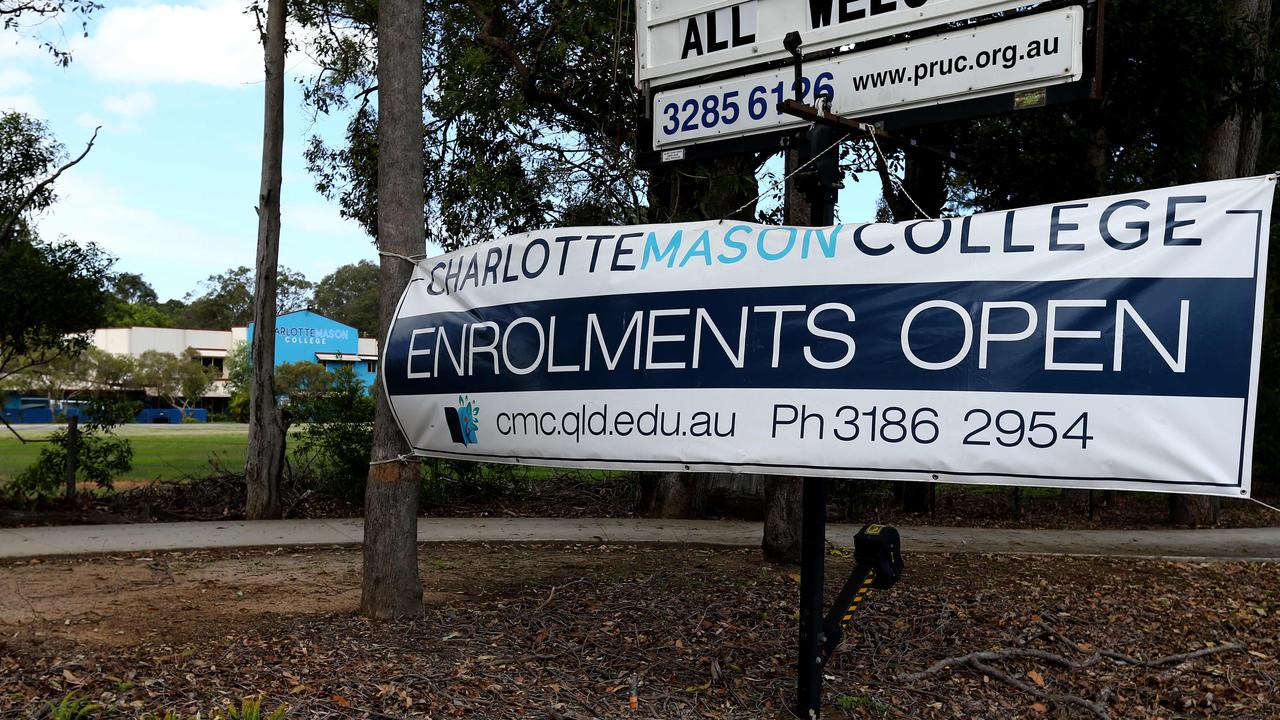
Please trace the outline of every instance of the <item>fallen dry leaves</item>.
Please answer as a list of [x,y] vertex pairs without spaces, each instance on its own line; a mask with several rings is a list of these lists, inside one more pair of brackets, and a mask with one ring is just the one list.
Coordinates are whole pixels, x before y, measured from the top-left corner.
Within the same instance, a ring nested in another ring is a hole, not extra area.
[[[424,618],[384,625],[354,616],[349,588],[357,586],[358,550],[280,551],[55,561],[0,569],[0,716],[25,716],[73,691],[114,708],[125,718],[165,708],[193,713],[261,692],[268,708],[287,703],[296,718],[772,718],[786,717],[793,683],[796,587],[788,569],[762,565],[754,551],[675,547],[448,545],[422,548],[422,570],[428,601]],[[1279,718],[1280,575],[1274,566],[964,555],[908,556],[905,579],[892,591],[872,593],[828,669],[826,718],[1084,718],[1081,709],[1030,695],[970,670],[951,668],[918,683],[894,680],[947,657],[1000,648],[1043,648],[1084,658],[1045,636],[1046,622],[1083,650],[1103,649],[1150,659],[1239,641],[1248,651],[1210,655],[1156,669],[1099,662],[1079,670],[1050,667],[1030,657],[1001,662],[1000,670],[1049,692],[1103,699],[1113,718]],[[852,561],[834,556],[829,561],[829,590]],[[83,596],[74,614],[57,603],[61,593]],[[101,573],[101,587],[75,584],[89,572]],[[316,576],[334,583],[327,593]]]

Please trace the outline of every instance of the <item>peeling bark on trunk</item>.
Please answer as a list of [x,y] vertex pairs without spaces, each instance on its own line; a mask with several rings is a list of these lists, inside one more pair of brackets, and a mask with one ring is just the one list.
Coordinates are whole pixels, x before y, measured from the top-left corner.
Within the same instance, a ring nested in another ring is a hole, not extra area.
[[[378,145],[378,241],[380,250],[410,257],[425,250],[422,127],[422,51],[424,20],[423,4],[411,0],[381,0],[378,11]],[[417,560],[417,504],[420,485],[420,462],[400,459],[411,452],[394,421],[382,383],[376,382],[376,406],[373,448],[366,495],[361,614],[378,619],[421,616],[424,612]],[[399,297],[410,279],[413,266],[398,257],[382,256],[379,301],[380,338],[386,338]]]
[[258,229],[253,317],[254,327],[251,349],[251,366],[249,436],[245,470],[246,488],[246,518],[251,519],[277,519],[281,517],[279,490],[285,455],[285,429],[276,400],[274,383],[277,276],[280,236],[280,198],[283,144],[285,33],[286,10],[284,0],[269,0],[264,45],[265,75],[263,150],[258,215]]

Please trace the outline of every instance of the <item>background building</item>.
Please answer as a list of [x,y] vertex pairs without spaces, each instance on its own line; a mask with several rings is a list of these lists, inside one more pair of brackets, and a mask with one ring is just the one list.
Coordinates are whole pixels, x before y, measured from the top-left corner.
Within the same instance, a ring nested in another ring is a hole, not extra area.
[[[254,329],[251,325],[223,330],[139,327],[97,329],[92,334],[92,345],[105,352],[137,358],[149,350],[182,355],[190,347],[205,365],[216,368],[218,377],[190,414],[195,420],[206,421],[211,413],[225,413],[232,389],[228,386],[226,361],[240,342],[249,343]],[[370,388],[376,376],[378,356],[378,340],[360,337],[356,329],[309,310],[299,310],[277,316],[275,365],[297,362],[316,362],[331,370],[350,364],[356,375]],[[48,423],[75,410],[75,401],[60,401],[31,392],[7,391],[4,395],[3,417],[10,423]],[[145,406],[136,422],[181,422],[181,412],[159,399],[142,395]]]

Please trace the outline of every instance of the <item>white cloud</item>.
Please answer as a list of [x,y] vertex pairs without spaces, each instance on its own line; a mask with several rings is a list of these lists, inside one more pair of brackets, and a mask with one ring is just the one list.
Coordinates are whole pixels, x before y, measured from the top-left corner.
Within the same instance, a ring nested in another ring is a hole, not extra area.
[[30,85],[33,81],[32,76],[21,70],[14,68],[0,68],[0,91],[12,91]]
[[[238,87],[262,82],[263,57],[255,18],[246,12],[243,0],[203,0],[192,5],[148,4],[111,8],[103,12],[97,26],[76,50],[76,60],[100,80],[139,84],[160,83],[195,83],[226,87]],[[315,66],[298,53],[289,57],[287,64],[291,71],[309,72]]]
[[28,94],[17,94],[13,95],[0,95],[0,110],[15,111],[29,115],[44,118],[44,113],[43,108],[35,96]]
[[106,125],[105,121],[100,117],[91,113],[82,113],[76,116],[75,121],[78,126],[90,130]]
[[26,60],[40,57],[43,52],[38,44],[21,32],[15,33],[10,31],[0,35],[0,59],[5,61]]
[[126,95],[108,97],[104,99],[103,106],[107,111],[126,118],[134,119],[151,111],[155,105],[154,98],[150,92],[144,91],[137,91]]
[[282,228],[289,233],[306,236],[313,235],[339,235],[344,236],[363,235],[363,229],[354,221],[341,217],[339,208],[335,205],[315,202],[301,203],[293,203],[283,202],[281,210]]
[[117,267],[141,273],[152,283],[161,297],[180,297],[209,275],[235,265],[252,265],[256,240],[252,235],[241,236],[194,225],[182,219],[133,205],[121,192],[100,176],[71,172],[58,182],[58,201],[48,213],[36,220],[40,234],[50,237],[64,235],[78,242],[93,242],[120,259]]
[[103,13],[97,27],[77,51],[76,61],[102,80],[138,83],[179,83],[190,82],[232,87],[260,79],[262,74],[262,57],[254,18],[244,13],[244,4],[235,0],[212,0],[201,4],[180,6],[163,4],[113,8]]

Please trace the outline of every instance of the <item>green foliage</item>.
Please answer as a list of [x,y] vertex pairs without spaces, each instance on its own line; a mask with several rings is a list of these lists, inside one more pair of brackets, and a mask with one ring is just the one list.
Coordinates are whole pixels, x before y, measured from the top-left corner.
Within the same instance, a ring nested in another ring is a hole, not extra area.
[[343,265],[325,277],[314,287],[314,310],[329,318],[356,328],[362,336],[373,336],[379,333],[379,266],[367,260],[362,260],[356,264]]
[[277,365],[275,369],[274,380],[275,390],[292,422],[311,422],[317,406],[325,402],[323,398],[333,390],[334,377],[322,364],[308,361],[299,361]]
[[[252,308],[255,280],[253,269],[242,266],[206,278],[199,287],[186,295],[187,306],[177,311],[175,319],[177,325],[185,327],[220,329],[248,325],[252,320]],[[312,285],[303,274],[281,266],[278,270],[276,312],[281,313],[304,308],[309,304]]]
[[[103,297],[105,276],[114,260],[90,243],[80,244],[64,238],[49,242],[40,240],[29,225],[29,218],[51,206],[56,198],[52,184],[42,185],[65,156],[64,148],[52,138],[46,125],[20,113],[0,111],[0,269],[0,298],[5,298],[5,308],[0,314],[0,382],[11,373],[75,353],[88,345],[88,332],[101,324],[105,316]],[[8,0],[0,0],[1,9]]]
[[218,373],[215,368],[203,365],[196,351],[189,348],[181,355],[150,350],[141,354],[137,361],[137,371],[131,380],[134,385],[147,388],[166,400],[172,407],[181,410],[184,418],[193,404],[199,401],[217,379]]
[[[75,15],[79,15],[82,33],[87,37],[87,27],[89,19],[95,11],[102,9],[103,5],[93,0],[0,0],[0,29],[20,32],[48,21],[57,21]],[[65,46],[46,40],[41,40],[39,45],[51,54],[56,64],[63,67],[68,66],[72,59],[71,51]]]
[[0,249],[0,297],[6,298],[4,311],[0,313],[0,379],[13,372],[77,352],[88,346],[88,333],[104,322],[103,279],[113,260],[91,243],[81,244],[65,239],[49,242],[19,237]]
[[[114,426],[131,419],[140,408],[138,403],[108,399],[95,399],[85,406],[85,414],[90,420],[78,428],[76,443],[77,470],[76,474],[77,488],[89,482],[101,489],[111,489],[114,478],[132,469],[134,450],[128,439],[116,436],[111,432]],[[65,484],[65,474],[70,438],[68,430],[59,430],[49,435],[35,462],[6,485],[0,487],[0,501],[17,506],[27,506],[49,500],[62,494]]]
[[238,708],[234,705],[228,705],[225,714],[220,716],[225,720],[283,720],[286,716],[286,707],[282,705],[269,714],[263,714],[261,698],[244,698]]
[[[425,215],[429,238],[447,250],[498,234],[570,222],[616,224],[637,220],[643,212],[644,191],[641,173],[633,166],[638,97],[632,78],[632,25],[613,0],[567,3],[535,3],[504,0],[458,3],[428,0],[423,59],[428,69],[424,132],[427,154]],[[331,147],[314,137],[306,156],[321,193],[340,200],[344,215],[360,222],[370,234],[376,234],[376,114],[367,99],[376,82],[374,3],[331,4],[313,0],[301,3],[293,15],[303,26],[344,28],[341,40],[331,32],[316,33],[311,52],[325,69],[306,90],[306,102],[321,113],[351,110],[344,147]]]
[[112,276],[109,283],[110,305],[106,320],[106,327],[172,327],[174,323],[173,313],[159,304],[156,292],[142,276],[132,273],[119,273]]
[[100,716],[103,706],[88,700],[78,698],[74,693],[69,693],[57,703],[48,705],[47,719],[52,720],[85,720]]
[[233,345],[224,363],[227,384],[232,391],[247,390],[251,381],[251,371],[250,344],[244,341],[237,341]]
[[853,696],[845,694],[837,694],[833,700],[836,707],[847,714],[851,714],[859,709],[875,716],[886,717],[894,715],[894,709],[882,702],[873,698],[862,696]]
[[461,460],[432,458],[423,461],[422,468],[421,499],[425,506],[436,505],[451,501],[480,497],[525,497],[531,492],[532,483],[527,467],[513,465],[475,462]]
[[238,422],[247,422],[249,417],[249,390],[251,382],[251,370],[250,347],[249,343],[242,341],[237,341],[233,346],[225,361],[226,381],[230,394],[227,413],[230,418]]
[[959,205],[988,211],[1204,180],[1205,138],[1233,109],[1265,107],[1274,101],[1275,87],[1257,83],[1253,74],[1260,65],[1268,66],[1275,78],[1276,53],[1259,59],[1249,45],[1258,28],[1240,25],[1223,0],[1141,0],[1108,5],[1104,49],[1103,102],[1054,107],[950,125],[945,132],[961,152],[978,159],[953,179]]
[[[209,714],[210,720],[285,720],[287,716],[287,706],[281,705],[272,713],[264,714],[262,707],[262,698],[251,697],[242,699],[240,705],[228,704],[225,710],[216,710]],[[142,720],[198,720],[202,715],[188,716],[173,710],[166,710],[163,714],[147,713],[141,716]]]
[[[322,371],[318,375],[308,371],[304,382],[295,382],[293,392],[286,397],[285,408],[294,422],[306,422],[296,436],[298,463],[310,474],[320,488],[331,494],[358,502],[363,499],[373,441],[374,400],[350,365],[344,365],[330,372],[315,363],[306,363]],[[284,364],[277,369],[278,390],[281,371],[289,366]]]
[[[47,209],[55,202],[56,196],[52,184],[36,190],[37,183],[52,172],[65,157],[65,148],[53,139],[46,123],[22,113],[3,111],[0,115],[0,227],[16,213],[35,214]],[[24,209],[20,208],[21,202],[35,189]],[[0,247],[4,244],[6,238],[0,238]],[[10,0],[0,0],[1,7]]]

